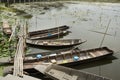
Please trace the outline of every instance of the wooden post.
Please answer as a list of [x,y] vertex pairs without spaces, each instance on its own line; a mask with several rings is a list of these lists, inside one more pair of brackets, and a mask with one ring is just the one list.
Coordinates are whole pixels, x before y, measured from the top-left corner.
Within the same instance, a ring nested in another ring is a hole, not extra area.
[[13,3],[17,2],[14,0]]
[[26,20],[26,39],[28,36],[28,22]]
[[7,5],[5,6],[9,7],[9,0],[7,0]]
[[29,0],[29,4],[30,2],[30,0]]
[[24,4],[26,1],[24,0]]
[[37,14],[36,16],[36,29],[37,27]]
[[19,3],[21,3],[21,0],[19,0]]
[[58,26],[58,40],[60,35],[59,36],[60,31]]

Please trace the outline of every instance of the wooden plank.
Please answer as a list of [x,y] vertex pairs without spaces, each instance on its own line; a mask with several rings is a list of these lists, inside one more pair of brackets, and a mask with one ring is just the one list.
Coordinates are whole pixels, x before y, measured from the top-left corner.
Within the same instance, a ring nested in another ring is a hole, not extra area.
[[102,55],[105,54],[100,51],[97,51],[98,54]]
[[25,46],[24,41],[25,43],[24,38],[24,33],[26,32],[21,32],[25,30],[23,30],[24,28],[25,27],[21,27],[21,30],[19,34],[19,39],[16,52],[15,54],[14,63],[14,71],[13,75],[16,76],[23,76],[23,60],[24,46]]
[[90,55],[94,57],[96,57],[96,55],[94,53],[90,52],[89,53]]
[[[42,79],[38,79],[30,76],[24,75],[23,74],[23,78],[21,77],[19,77],[9,74],[3,78],[2,79],[3,80],[40,80]],[[1,79],[0,79],[0,80],[1,80]]]

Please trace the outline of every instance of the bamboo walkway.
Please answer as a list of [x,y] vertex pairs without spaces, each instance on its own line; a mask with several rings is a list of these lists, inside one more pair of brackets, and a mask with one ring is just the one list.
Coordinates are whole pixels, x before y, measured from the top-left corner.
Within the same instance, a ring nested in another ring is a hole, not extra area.
[[23,76],[23,52],[24,54],[23,45],[23,37],[20,37],[17,47],[16,54],[15,52],[14,65],[14,71],[13,75],[18,76]]
[[25,45],[26,31],[26,26],[24,26],[22,27],[21,25],[20,29],[18,37],[19,37],[19,41],[18,42],[16,51],[14,59],[14,68],[13,75],[16,76],[23,77],[23,64],[24,50],[26,45]]

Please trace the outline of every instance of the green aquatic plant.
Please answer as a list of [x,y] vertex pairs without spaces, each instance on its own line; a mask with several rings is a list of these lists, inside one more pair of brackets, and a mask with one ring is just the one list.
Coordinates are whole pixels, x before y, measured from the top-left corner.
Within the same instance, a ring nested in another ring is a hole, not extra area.
[[8,41],[9,39],[9,37],[8,36],[3,34],[4,33],[0,32],[0,58],[3,57],[13,56],[15,52],[15,48],[14,50],[15,44],[15,40]]
[[3,76],[3,72],[2,74],[3,70],[3,66],[0,66],[0,76]]
[[29,14],[22,16],[27,19],[33,18],[32,17],[32,15]]
[[[29,18],[33,18],[31,17],[33,16],[27,13],[23,10],[20,10],[12,7],[8,7],[0,6],[0,11],[2,11],[13,12],[10,14],[15,13],[15,17],[17,14],[17,16],[21,16],[21,17],[29,19]],[[8,15],[7,15],[3,17],[7,18],[6,19],[10,16]]]

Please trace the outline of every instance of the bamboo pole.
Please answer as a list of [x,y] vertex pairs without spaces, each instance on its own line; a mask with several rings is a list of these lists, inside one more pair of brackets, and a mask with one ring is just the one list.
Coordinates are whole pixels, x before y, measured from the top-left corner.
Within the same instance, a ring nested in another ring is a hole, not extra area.
[[37,14],[36,16],[36,29],[37,27]]
[[7,7],[9,7],[9,0],[7,0]]
[[24,0],[24,4],[26,1],[27,0]]
[[19,0],[19,3],[21,3],[21,0]]
[[29,4],[30,2],[30,0],[29,0]]
[[10,35],[9,42],[10,42],[13,37],[17,26],[16,21],[15,19],[15,27],[12,32],[11,37]]
[[107,32],[109,28],[110,22],[111,24],[111,18],[108,23],[107,27],[105,31],[105,33],[101,42],[100,47],[101,47],[103,43]]
[[16,72],[17,73],[18,72],[16,66],[18,66],[17,63],[17,59],[16,61],[17,57],[17,56],[19,48],[20,42],[20,38],[17,45],[17,47],[14,59],[14,68],[13,75],[17,76]]
[[59,26],[58,29],[58,40],[60,37],[59,32],[60,34]]
[[[111,24],[111,18],[108,23],[107,27],[105,31],[105,33],[101,42],[99,47],[101,47],[102,46],[107,32],[109,28],[110,22]],[[99,66],[99,74],[101,77],[101,66]]]
[[13,2],[15,3],[17,1],[14,0]]

